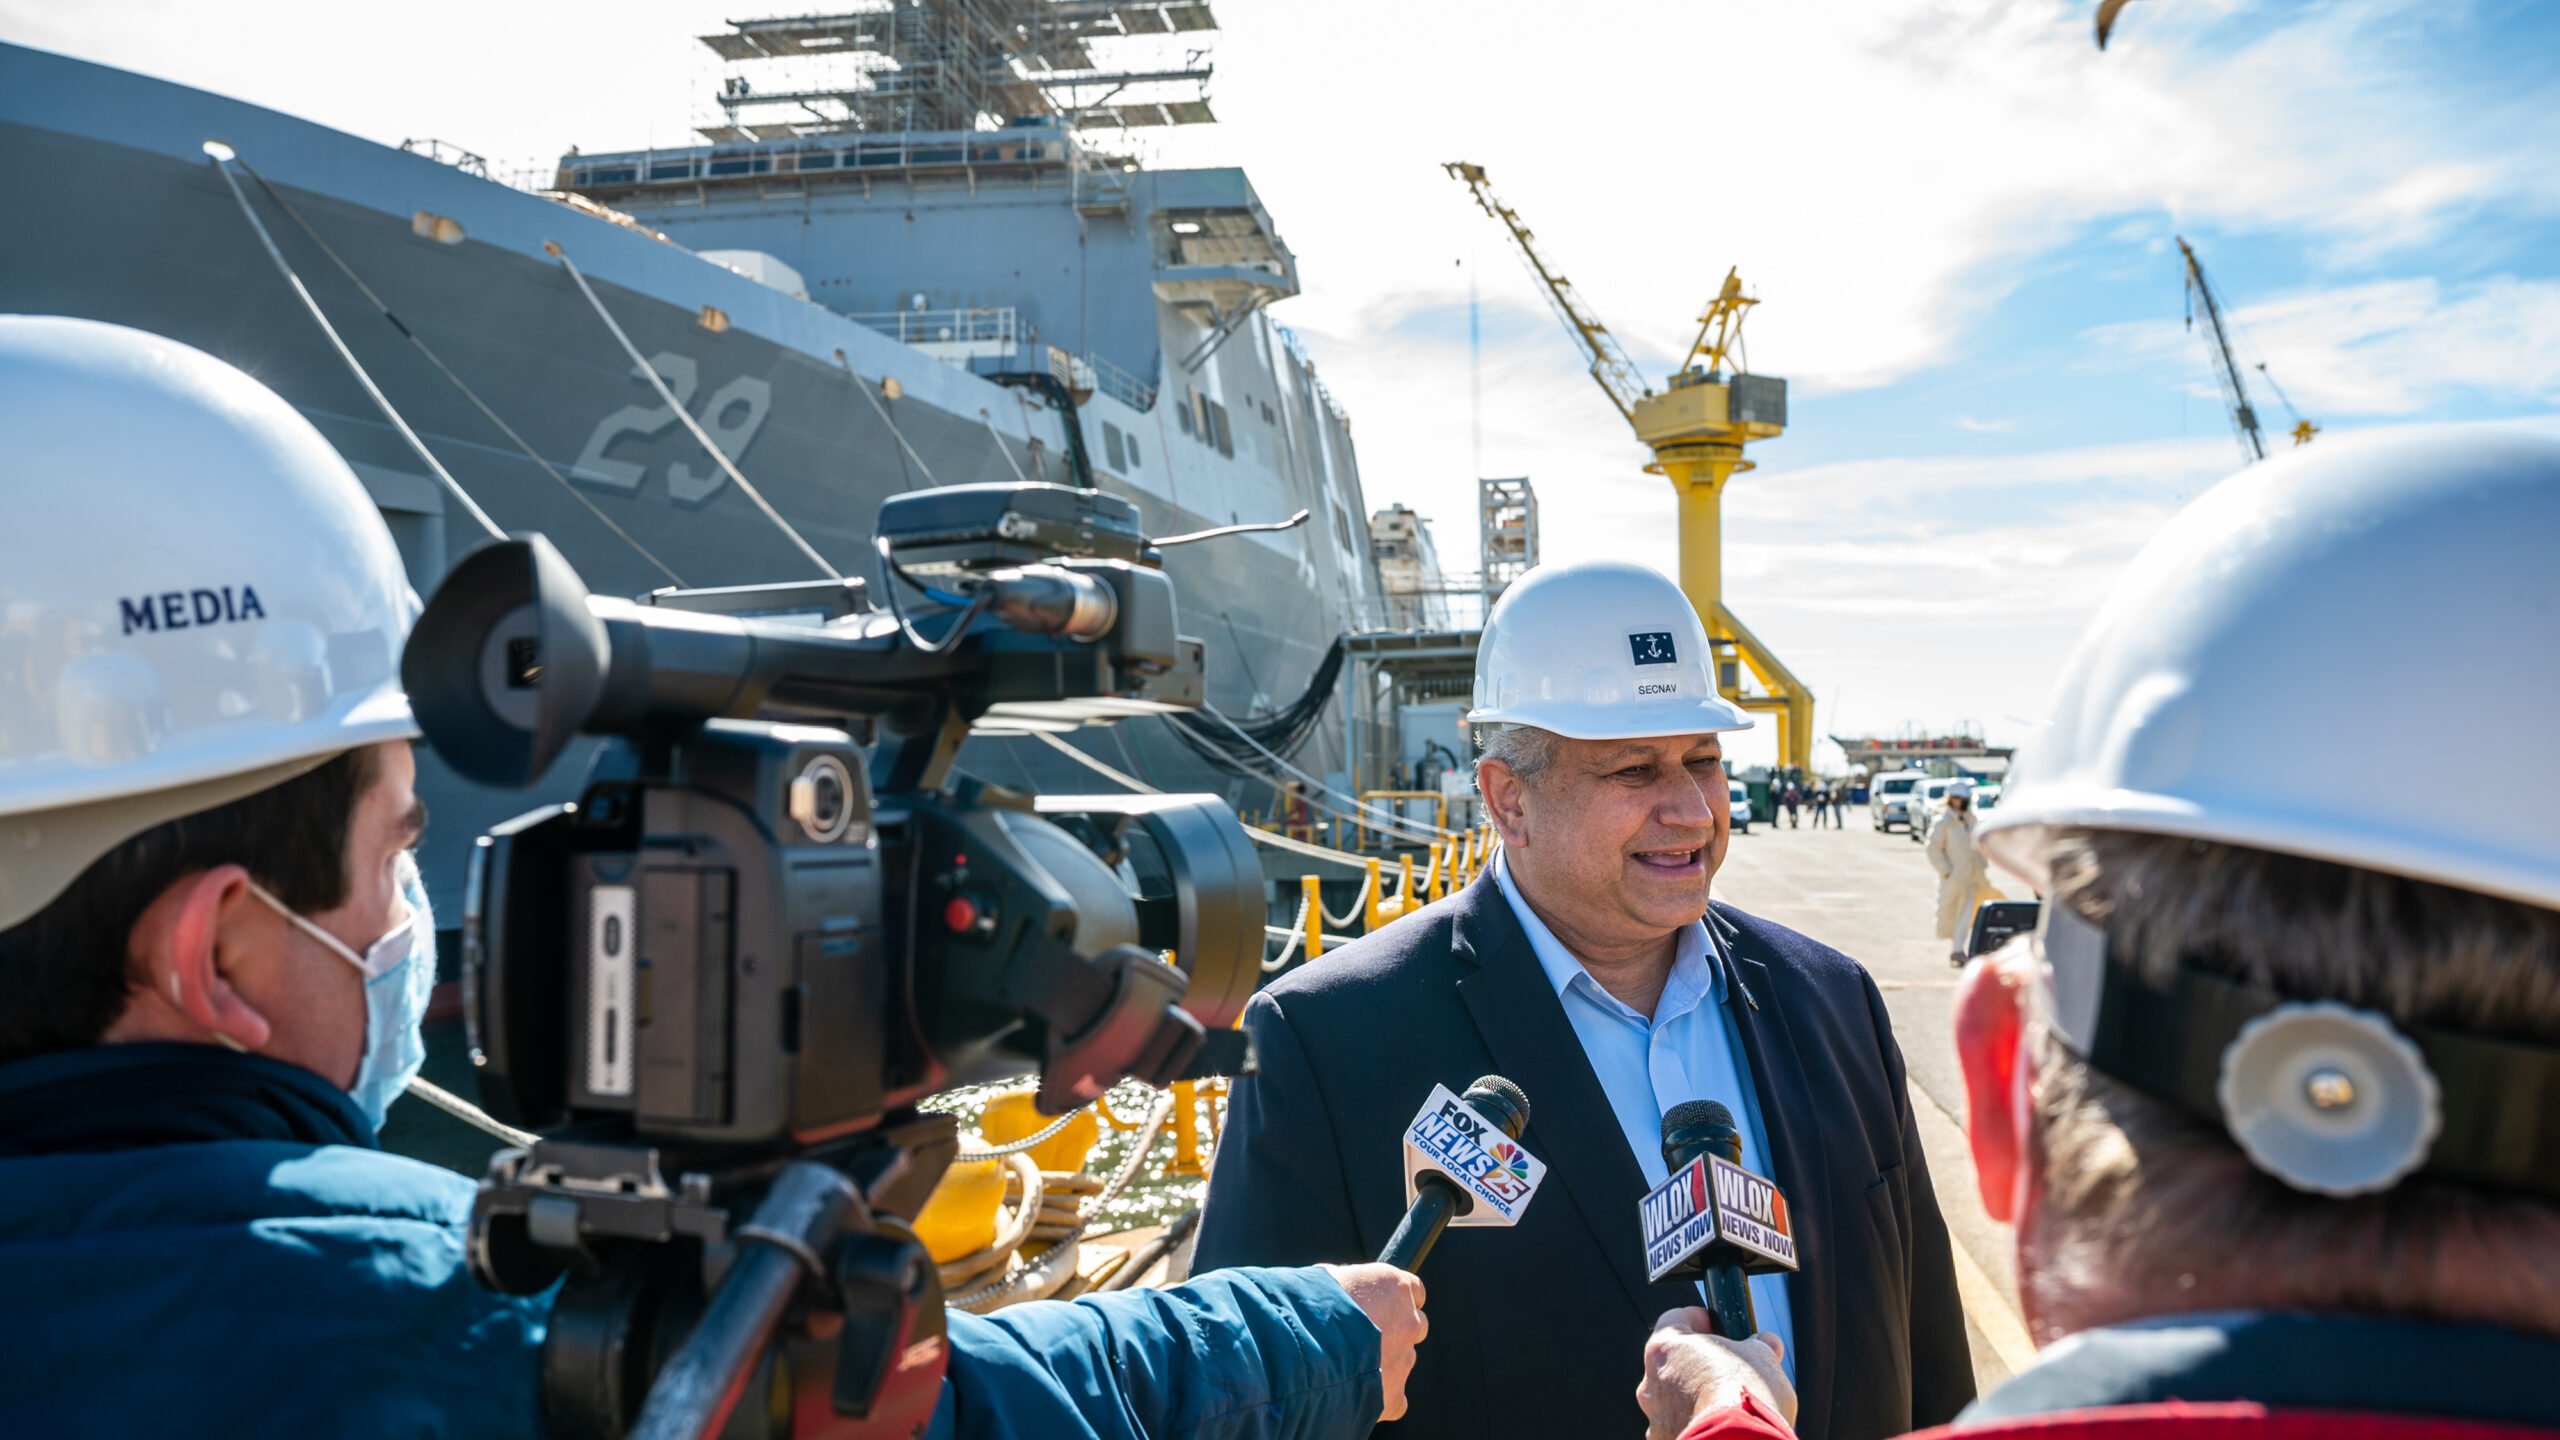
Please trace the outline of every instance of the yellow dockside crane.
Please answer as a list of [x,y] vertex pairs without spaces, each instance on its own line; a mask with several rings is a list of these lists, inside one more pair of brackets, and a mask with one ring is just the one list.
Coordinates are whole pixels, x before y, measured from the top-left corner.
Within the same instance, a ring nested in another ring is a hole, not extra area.
[[[1740,343],[1742,321],[1755,300],[1745,295],[1733,270],[1699,319],[1699,332],[1680,368],[1659,395],[1646,385],[1616,339],[1539,249],[1526,223],[1492,193],[1482,166],[1454,161],[1443,168],[1469,188],[1479,207],[1502,224],[1569,331],[1589,358],[1591,374],[1655,457],[1647,472],[1665,475],[1674,484],[1679,516],[1680,584],[1697,610],[1714,646],[1718,689],[1746,709],[1775,714],[1781,764],[1808,769],[1814,735],[1812,693],[1724,605],[1721,595],[1720,491],[1731,476],[1755,468],[1743,446],[1782,434],[1786,420],[1786,383],[1782,378],[1748,373]],[[1740,674],[1747,667],[1760,689],[1746,694]]]

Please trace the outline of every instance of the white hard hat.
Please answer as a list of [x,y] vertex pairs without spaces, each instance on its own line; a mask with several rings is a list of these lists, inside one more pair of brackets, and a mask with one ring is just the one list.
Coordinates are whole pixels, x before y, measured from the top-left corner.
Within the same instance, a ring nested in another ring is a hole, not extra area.
[[12,521],[0,539],[0,929],[32,916],[101,855],[143,829],[265,789],[350,748],[418,734],[397,680],[401,647],[418,606],[388,531],[353,472],[308,421],[249,375],[204,353],[153,334],[84,320],[0,315],[0,492]]
[[1959,779],[1951,781],[1945,793],[1947,798],[1971,800],[1975,791],[1974,783],[1969,779]]
[[1508,588],[1491,612],[1480,636],[1469,725],[1526,725],[1577,739],[1618,739],[1725,732],[1751,728],[1752,718],[1718,692],[1706,632],[1690,599],[1668,578],[1649,568],[1625,562],[1597,561],[1534,567]]
[[[2050,827],[2095,827],[2199,838],[2337,862],[2560,909],[2560,779],[2531,753],[2560,717],[2560,443],[2506,432],[2445,429],[2382,439],[2330,439],[2240,472],[2191,504],[2137,557],[2066,665],[2048,725],[2021,748],[2000,805],[1983,820],[1981,843],[1992,858],[2044,889]],[[2528,762],[2503,766],[2496,786],[2458,795],[2401,760],[2418,752],[2473,757],[2513,752]]]

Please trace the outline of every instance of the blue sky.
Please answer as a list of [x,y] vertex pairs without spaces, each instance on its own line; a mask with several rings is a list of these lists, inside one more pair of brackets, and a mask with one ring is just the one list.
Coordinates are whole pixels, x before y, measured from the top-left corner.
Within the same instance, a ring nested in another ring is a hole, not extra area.
[[[1501,239],[1438,162],[1480,162],[1650,374],[1665,373],[1728,265],[1762,301],[1746,330],[1753,367],[1791,379],[1792,425],[1727,492],[1727,602],[1816,689],[1822,730],[1973,723],[2006,740],[2029,729],[2078,626],[2160,520],[2238,462],[2201,339],[2184,332],[2176,234],[2194,242],[2258,359],[2333,439],[2363,428],[2469,420],[2560,428],[2560,37],[2560,6],[2445,0],[2138,0],[2103,56],[2090,43],[2090,0],[1655,0],[1536,5],[1220,0],[1214,126],[1166,137],[1159,163],[1242,164],[1300,259],[1304,293],[1274,313],[1301,334],[1353,419],[1370,503],[1407,502],[1436,517],[1451,568],[1473,567],[1467,302],[1471,272],[1482,300],[1484,469],[1539,485],[1550,559],[1619,555],[1671,568],[1670,497]],[[717,83],[717,66],[691,38],[746,10],[702,0],[532,7],[452,0],[431,12],[292,0],[209,7],[178,0],[0,1],[0,35],[237,95],[385,141],[435,134],[503,161],[537,162],[567,149],[680,143]],[[1768,754],[1765,730],[1731,747],[1746,760]],[[2289,417],[2263,389],[2257,404],[2272,431]]]

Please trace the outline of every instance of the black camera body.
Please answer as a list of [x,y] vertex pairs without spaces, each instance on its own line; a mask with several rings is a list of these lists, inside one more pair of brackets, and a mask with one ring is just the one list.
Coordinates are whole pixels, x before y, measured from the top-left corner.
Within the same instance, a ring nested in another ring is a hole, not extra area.
[[[868,1129],[889,1110],[952,1087],[1042,1069],[1044,1109],[1063,1113],[1130,1073],[1160,1082],[1179,1077],[1249,997],[1261,950],[1260,869],[1230,811],[1210,797],[1021,797],[965,782],[947,794],[910,795],[886,811],[874,802],[862,750],[844,732],[751,722],[712,722],[669,752],[676,772],[659,778],[597,776],[579,804],[536,811],[485,835],[474,853],[465,929],[465,995],[485,1102],[503,1119],[532,1129],[609,1116],[665,1148],[810,1148]],[[1200,953],[1223,941],[1222,989],[1158,957]],[[1149,881],[1136,893],[1085,837],[1098,834]],[[1054,1015],[1087,1020],[1062,1034]]]
[[1233,812],[1214,796],[1034,797],[979,783],[954,768],[971,732],[1061,731],[1200,704],[1203,647],[1179,635],[1173,593],[1126,502],[1094,492],[1025,485],[924,490],[883,503],[877,538],[883,611],[860,580],[660,592],[636,602],[594,597],[540,536],[488,545],[456,566],[413,632],[402,673],[423,731],[458,772],[486,784],[530,785],[577,733],[612,736],[578,802],[530,812],[482,837],[473,855],[462,935],[466,1010],[485,1105],[544,1138],[496,1157],[474,1210],[473,1263],[484,1282],[524,1293],[570,1274],[546,1358],[553,1424],[565,1433],[618,1433],[671,1333],[718,1328],[723,1281],[759,1237],[789,1257],[759,1282],[766,1335],[793,1289],[774,1277],[832,1247],[835,1272],[820,1285],[845,1318],[834,1409],[888,1422],[912,1409],[919,1382],[881,1357],[922,1353],[919,1325],[940,1333],[932,1266],[905,1227],[957,1149],[953,1123],[915,1103],[952,1086],[1040,1071],[1039,1108],[1062,1114],[1132,1075],[1156,1084],[1245,1067],[1238,1017],[1258,980],[1266,909],[1260,863]]
[[[841,732],[716,721],[669,754],[682,768],[661,778],[595,779],[580,802],[521,817],[484,838],[473,857],[463,974],[485,1104],[515,1125],[550,1129],[575,1116],[624,1115],[633,1133],[688,1146],[813,1144],[877,1119],[898,1077],[876,1047],[827,1043],[833,1037],[890,1035],[892,1024],[882,862],[874,842],[866,756]],[[826,775],[845,797],[824,827],[787,813],[786,796]]]

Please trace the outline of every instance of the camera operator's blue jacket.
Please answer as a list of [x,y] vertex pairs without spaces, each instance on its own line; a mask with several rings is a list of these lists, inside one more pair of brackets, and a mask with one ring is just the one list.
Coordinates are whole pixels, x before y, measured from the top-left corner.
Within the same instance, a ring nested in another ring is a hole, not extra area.
[[[319,1434],[504,1437],[542,1434],[538,1366],[549,1302],[488,1292],[471,1279],[463,1248],[473,1183],[448,1171],[385,1153],[346,1094],[299,1066],[200,1046],[138,1043],[59,1053],[0,1066],[0,1434]],[[1315,1272],[1241,1271],[1182,1287],[951,1320],[954,1360],[932,1434],[1168,1440],[1365,1435],[1380,1406],[1378,1332],[1332,1281]]]

